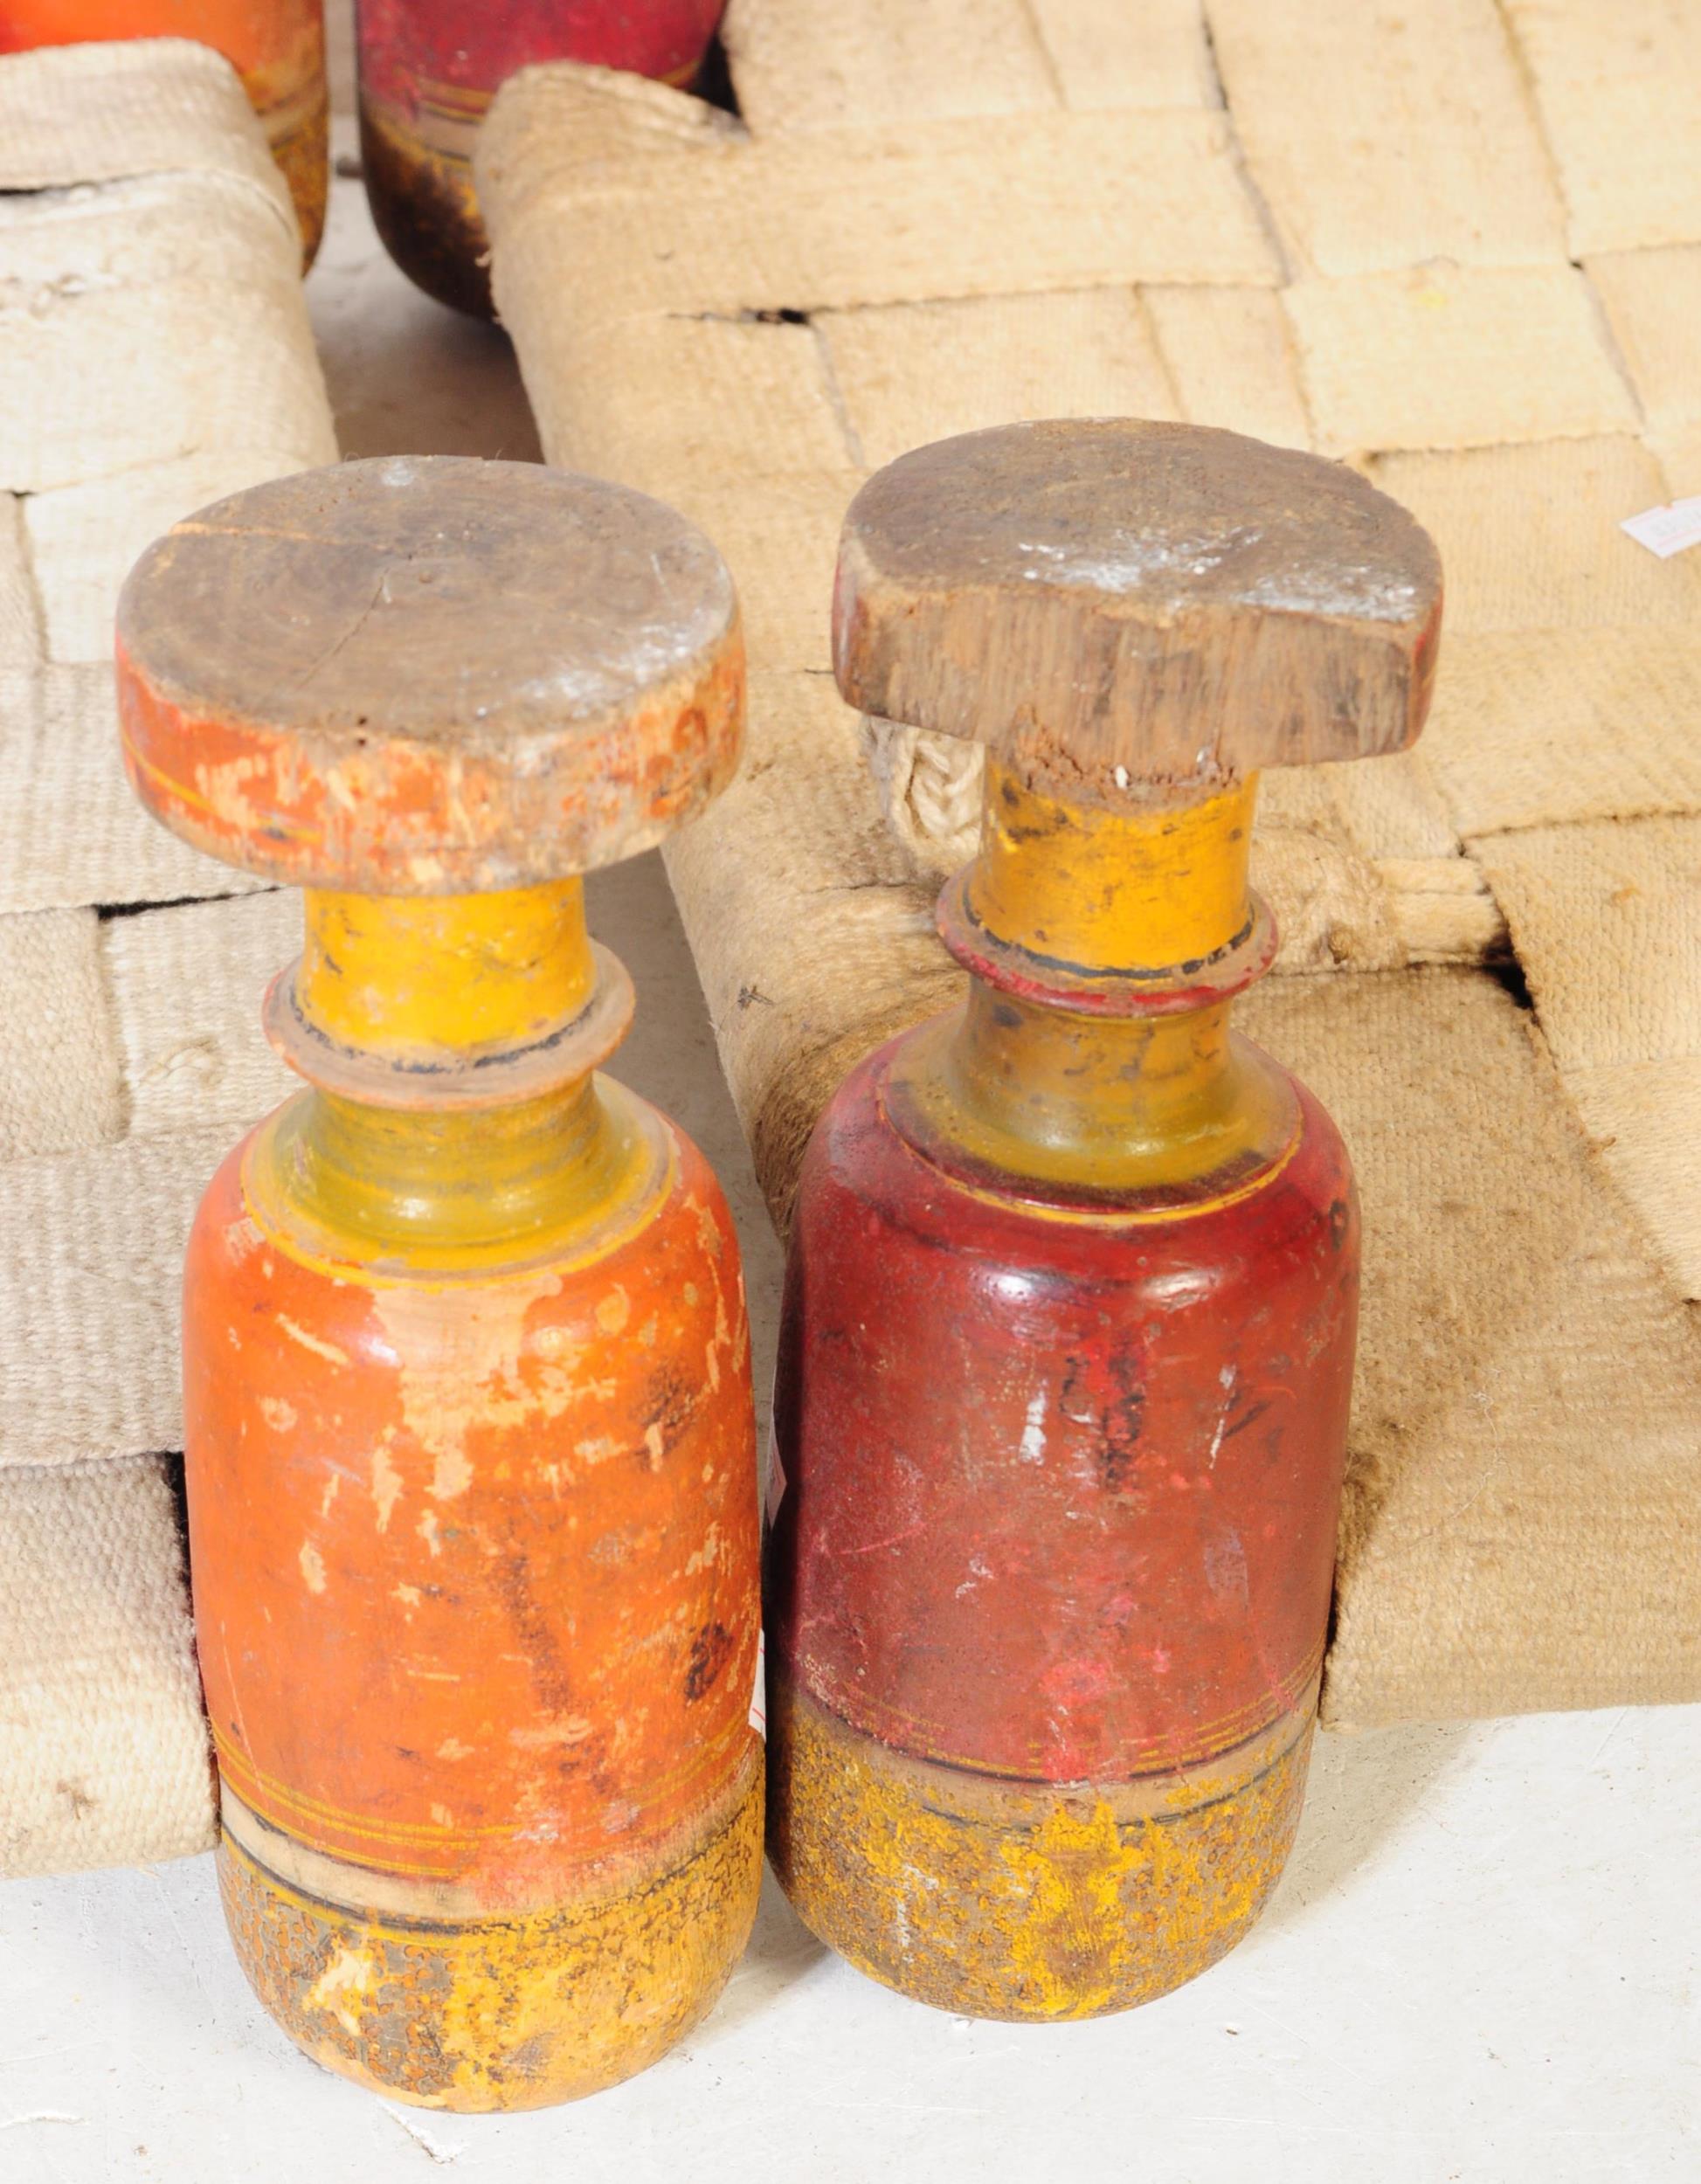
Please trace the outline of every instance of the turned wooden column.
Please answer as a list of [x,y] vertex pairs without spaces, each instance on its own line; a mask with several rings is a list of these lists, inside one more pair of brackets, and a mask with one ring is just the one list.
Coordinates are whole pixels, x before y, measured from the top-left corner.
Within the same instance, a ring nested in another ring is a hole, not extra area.
[[739,1253],[724,1200],[699,1153],[667,1118],[600,1072],[633,1006],[626,973],[586,932],[580,874],[653,845],[724,785],[742,737],[743,656],[731,580],[711,544],[672,510],[614,486],[525,465],[398,458],[308,473],[242,493],[179,524],[137,563],[119,606],[119,665],[125,757],[143,803],[187,840],[246,869],[305,887],[305,950],[266,999],[270,1037],[308,1084],[237,1147],[208,1188],[188,1250],[184,1344],[186,1460],[196,1634],[219,1769],[221,1886],[236,1949],[266,2008],[318,2061],[405,2099],[464,2110],[530,2106],[595,2091],[654,2061],[713,2003],[748,1935],[761,1870],[762,1746],[750,1718],[759,1642],[753,1425]]
[[1428,701],[1441,600],[1435,550],[1410,517],[1344,467],[1216,431],[1102,420],[1011,426],[926,446],[877,473],[854,501],[841,540],[833,633],[840,689],[867,714],[982,742],[988,758],[980,854],[941,898],[940,932],[971,978],[963,1006],[886,1045],[854,1072],[824,1114],[805,1161],[792,1232],[775,1412],[780,1491],[769,1543],[772,1859],[813,1931],[878,1979],[953,2012],[1037,2019],[1093,2015],[1144,2001],[1200,1971],[1245,1932],[1282,1870],[1299,1813],[1326,1633],[1357,1321],[1359,1221],[1346,1153],[1328,1116],[1279,1064],[1230,1029],[1230,1003],[1273,959],[1274,928],[1246,881],[1257,769],[1397,750],[1416,736]]

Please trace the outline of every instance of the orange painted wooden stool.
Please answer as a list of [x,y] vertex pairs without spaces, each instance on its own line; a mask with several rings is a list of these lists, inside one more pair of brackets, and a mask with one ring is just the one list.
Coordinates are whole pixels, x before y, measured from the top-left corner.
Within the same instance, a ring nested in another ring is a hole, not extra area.
[[757,1520],[747,1328],[736,1236],[721,1192],[695,1147],[646,1102],[595,1072],[628,1026],[633,991],[618,961],[586,937],[579,874],[652,846],[725,785],[742,739],[743,654],[732,583],[713,546],[683,518],[637,493],[536,467],[438,459],[365,461],[265,484],[181,522],[139,561],[120,600],[118,658],[126,764],[153,814],[202,849],[306,890],[306,952],[273,984],[264,1011],[272,1041],[309,1082],[234,1151],[209,1187],[190,1239],[185,1287],[185,1457],[197,1646],[221,1778],[220,1883],[237,1952],[262,2000],[305,2050],[335,2069],[408,2100],[461,2110],[531,2106],[594,2091],[652,2063],[709,2008],[747,1939],[761,1873],[762,1747],[750,1718],[758,1652]]
[[304,264],[311,264],[322,238],[328,203],[328,109],[322,0],[0,0],[0,52],[88,42],[177,37],[196,40],[218,51],[236,67],[289,189],[302,235]]
[[842,538],[833,629],[839,687],[862,710],[989,746],[980,854],[941,898],[942,936],[972,976],[965,1004],[872,1054],[829,1104],[807,1152],[794,1217],[776,1400],[777,1501],[769,1546],[771,1855],[798,1911],[817,1933],[877,1979],[951,2011],[1010,2019],[1081,2017],[1130,2007],[1198,1973],[1247,1931],[1283,1868],[1300,1810],[1326,1631],[1356,1329],[1359,1219],[1345,1149],[1326,1115],[1278,1064],[1227,1028],[1228,1005],[1272,960],[1272,923],[1246,884],[1256,768],[1397,750],[1418,733],[1429,698],[1441,600],[1435,550],[1411,518],[1345,467],[1207,429],[1104,420],[1011,426],[923,447],[877,474],[855,499]]

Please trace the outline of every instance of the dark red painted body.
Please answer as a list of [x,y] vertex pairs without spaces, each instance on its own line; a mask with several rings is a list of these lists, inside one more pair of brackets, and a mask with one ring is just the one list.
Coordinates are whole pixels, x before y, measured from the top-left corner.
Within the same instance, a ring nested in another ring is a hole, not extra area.
[[472,162],[484,114],[504,80],[529,65],[560,60],[590,63],[688,85],[700,72],[725,0],[503,0],[503,4],[475,5],[475,0],[357,0],[360,105],[366,188],[376,225],[387,251],[410,279],[439,301],[476,314],[491,314],[488,240],[478,210]]
[[492,93],[513,73],[533,63],[567,59],[684,83],[695,74],[718,23],[725,0],[505,0],[503,4],[478,4],[476,0],[358,0],[362,86],[375,95],[409,111],[420,97],[422,85]]
[[792,1235],[776,1398],[776,1447],[785,1479],[769,1546],[769,1634],[798,1686],[855,1727],[906,1752],[1053,1783],[1122,1780],[1227,1749],[1294,1707],[1316,1672],[1326,1633],[1356,1329],[1359,1217],[1345,1152],[1328,1116],[1300,1089],[1300,1137],[1283,1166],[1244,1196],[1185,1218],[1096,1219],[969,1184],[904,1140],[886,1113],[881,1090],[901,1040],[870,1056],[844,1084],[819,1125],[803,1171]]

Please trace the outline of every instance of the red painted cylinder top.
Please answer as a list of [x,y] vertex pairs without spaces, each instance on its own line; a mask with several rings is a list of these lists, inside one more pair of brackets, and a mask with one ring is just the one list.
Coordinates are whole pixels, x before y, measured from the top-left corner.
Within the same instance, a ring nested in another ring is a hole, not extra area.
[[1358,1216],[1345,1152],[1328,1116],[1302,1091],[1300,1142],[1274,1180],[1208,1213],[1144,1224],[1050,1218],[955,1183],[898,1137],[878,1097],[889,1047],[861,1066],[823,1117],[805,1167],[792,1239],[787,1343],[776,1396],[776,1439],[788,1481],[776,1516],[770,1624],[789,1669],[812,1695],[857,1726],[904,1751],[1052,1782],[1124,1778],[1226,1749],[1294,1705],[1316,1672],[1326,1627],[1356,1325]]

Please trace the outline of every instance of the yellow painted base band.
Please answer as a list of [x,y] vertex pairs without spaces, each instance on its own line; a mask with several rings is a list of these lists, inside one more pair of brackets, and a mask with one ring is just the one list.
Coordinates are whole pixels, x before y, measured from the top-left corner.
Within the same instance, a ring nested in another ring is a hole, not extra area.
[[1316,1687],[1273,1727],[1207,1764],[1128,1785],[1057,1788],[916,1760],[859,1731],[771,1671],[769,1855],[795,1909],[815,1934],[868,1974],[909,1996],[956,2014],[1007,2021],[1051,2021],[1109,2015],[1151,2000],[1196,1976],[1231,1949],[1255,1921],[1283,1869],[1299,1817],[1315,1714]]
[[[729,1814],[723,1811],[690,1857],[622,1890],[513,1916],[444,1921],[351,1911],[287,1884],[224,1831],[217,1852],[221,1895],[238,1957],[266,2009],[306,2053],[332,2070],[405,2103],[467,2112],[534,2108],[575,2099],[612,2085],[653,2063],[711,2009],[749,1938],[762,1876],[763,1781],[758,1753]],[[368,1876],[344,1867],[344,1886],[356,1900]]]

